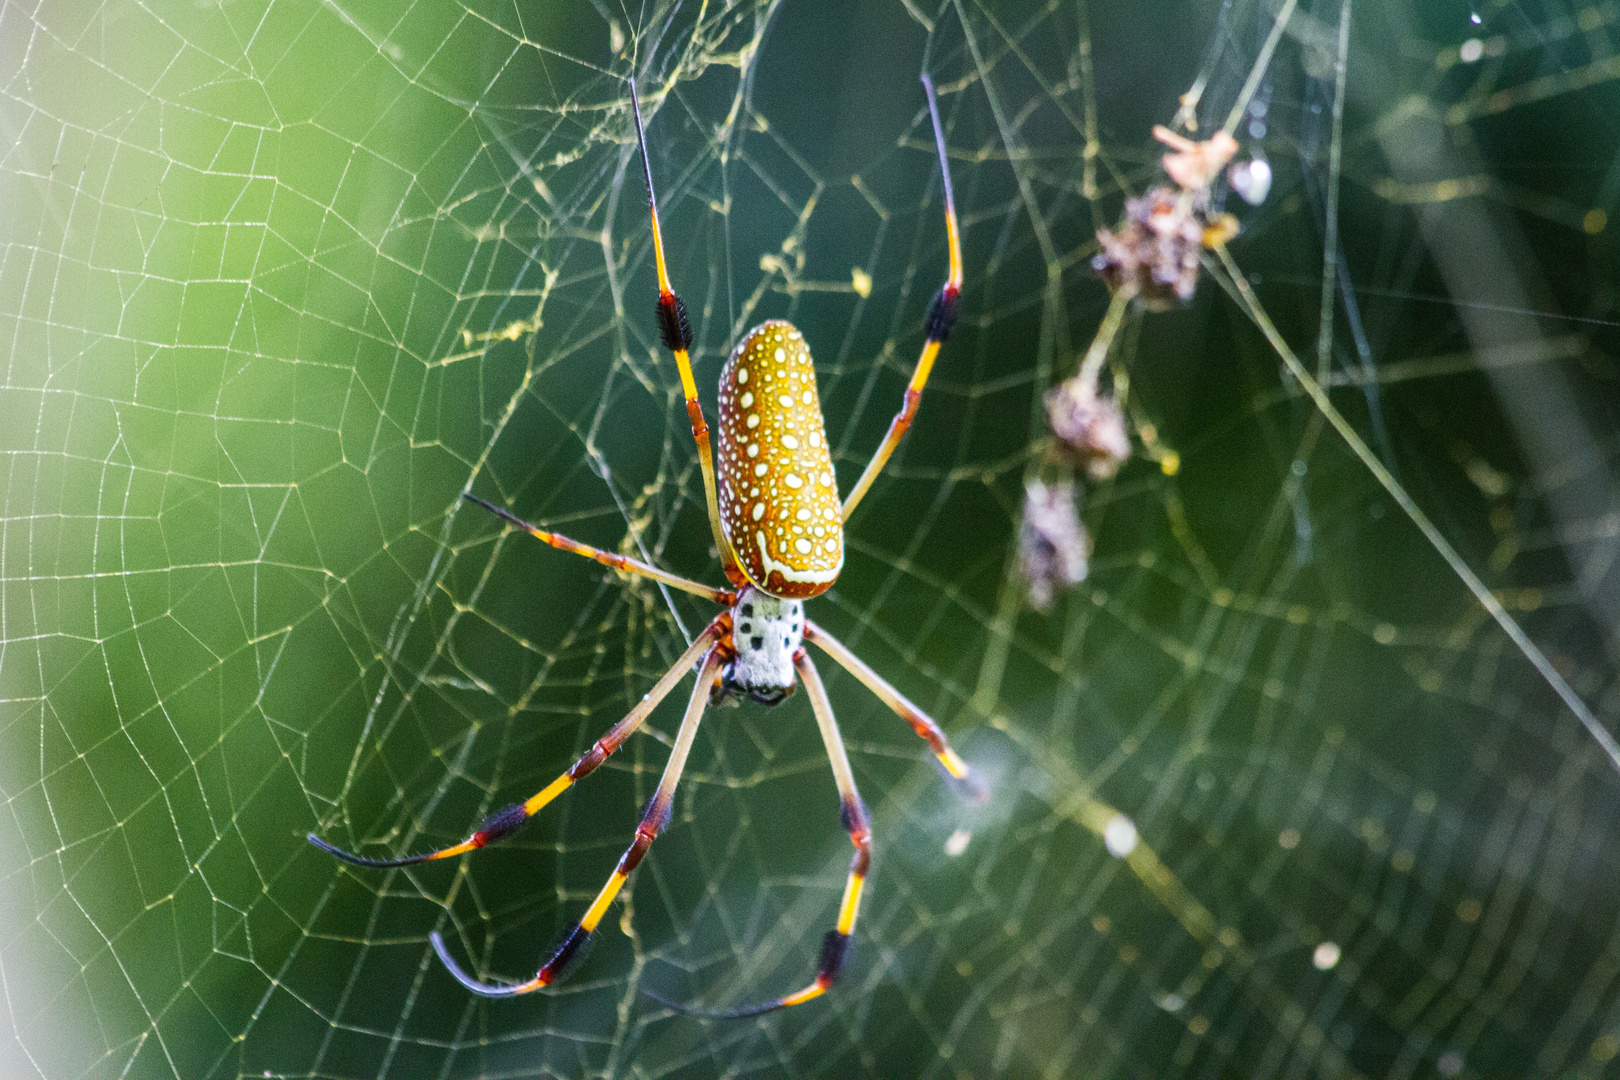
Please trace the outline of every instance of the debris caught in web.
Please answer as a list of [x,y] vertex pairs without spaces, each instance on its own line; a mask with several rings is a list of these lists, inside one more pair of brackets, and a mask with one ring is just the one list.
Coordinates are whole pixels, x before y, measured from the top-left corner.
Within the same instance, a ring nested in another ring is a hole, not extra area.
[[1115,294],[1138,300],[1149,309],[1161,310],[1191,299],[1196,286],[1203,226],[1192,213],[1178,210],[1176,193],[1166,186],[1151,189],[1144,197],[1126,200],[1124,220],[1113,230],[1098,229],[1097,237],[1101,250],[1093,260],[1093,268],[1101,275]]
[[[1098,229],[1099,252],[1091,262],[1114,296],[1077,373],[1046,393],[1044,404],[1052,437],[1043,471],[1057,471],[1064,478],[1050,483],[1035,478],[1027,481],[1017,565],[1034,609],[1047,611],[1060,591],[1085,579],[1092,542],[1076,510],[1077,486],[1071,478],[1077,469],[1095,483],[1113,479],[1132,454],[1132,441],[1121,403],[1125,384],[1117,380],[1114,393],[1099,389],[1099,380],[1113,340],[1132,301],[1146,310],[1165,310],[1189,301],[1195,293],[1203,251],[1220,248],[1238,233],[1237,221],[1231,214],[1211,212],[1211,187],[1232,162],[1240,147],[1230,132],[1220,131],[1201,143],[1156,125],[1152,134],[1169,148],[1161,162],[1169,181],[1125,202],[1123,219],[1112,229]],[[1259,157],[1232,167],[1228,176],[1239,195],[1253,203],[1262,202],[1270,188],[1270,167]],[[1175,472],[1179,460],[1172,450],[1149,453],[1169,475]],[[1148,424],[1143,437],[1151,452],[1157,446]]]
[[1018,568],[1027,588],[1031,605],[1042,612],[1049,609],[1058,592],[1079,584],[1088,574],[1091,539],[1079,517],[1076,505],[1076,488],[1072,482],[1062,481],[1049,485],[1037,479],[1027,482],[1022,525],[1020,531]]
[[[1223,130],[1205,142],[1195,142],[1157,125],[1154,136],[1172,148],[1161,159],[1166,173],[1176,186],[1158,185],[1141,197],[1126,200],[1122,221],[1113,229],[1097,230],[1100,251],[1092,264],[1116,295],[1134,299],[1149,310],[1164,310],[1191,300],[1196,288],[1201,252],[1227,243],[1238,233],[1237,221],[1229,214],[1210,214],[1210,186],[1239,150],[1236,140]],[[1265,198],[1254,162],[1248,162],[1244,177],[1248,191]],[[1269,189],[1269,168],[1265,168],[1263,188]]]
[[1116,295],[1135,300],[1148,310],[1166,310],[1191,299],[1195,292],[1202,250],[1219,247],[1237,234],[1237,221],[1228,214],[1207,216],[1199,198],[1186,191],[1162,186],[1149,190],[1143,197],[1126,200],[1124,220],[1113,230],[1097,230],[1100,251],[1091,263]]
[[1113,478],[1131,454],[1131,443],[1122,411],[1112,398],[1098,392],[1095,385],[1076,375],[1049,391],[1044,399],[1048,422],[1059,449],[1094,480],[1103,481]]
[[1186,192],[1197,192],[1207,190],[1214,180],[1238,152],[1239,147],[1235,138],[1226,131],[1217,131],[1208,141],[1196,142],[1178,134],[1161,125],[1153,127],[1154,137],[1171,148],[1162,158],[1162,165],[1167,175]]

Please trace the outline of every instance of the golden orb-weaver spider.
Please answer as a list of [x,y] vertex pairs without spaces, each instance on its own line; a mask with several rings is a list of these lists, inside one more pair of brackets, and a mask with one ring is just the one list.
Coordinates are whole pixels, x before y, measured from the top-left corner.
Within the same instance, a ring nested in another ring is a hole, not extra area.
[[816,979],[801,992],[717,1013],[654,999],[683,1011],[730,1017],[753,1015],[813,1000],[833,986],[848,949],[870,860],[870,826],[826,691],[803,642],[813,643],[852,674],[927,741],[949,777],[967,792],[982,797],[984,789],[932,719],[824,630],[804,618],[803,601],[829,589],[843,566],[843,527],[911,423],[934,361],[954,322],[963,275],[959,235],[944,138],[932,81],[922,76],[942,172],[950,274],[934,298],[926,323],[926,343],[886,437],[849,495],[840,504],[808,347],[799,331],[784,321],[768,321],[750,331],[729,355],[720,377],[718,453],[714,456],[688,355],[693,339],[684,304],[670,288],[646,143],[634,81],[630,79],[631,104],[648,191],[658,282],[657,316],[663,342],[675,356],[699,457],[710,524],[731,589],[712,587],[537,527],[468,492],[462,496],[546,543],[714,601],[725,607],[637,705],[568,770],[539,792],[488,817],[466,841],[435,851],[383,860],[349,853],[310,833],[309,842],[348,863],[371,868],[393,868],[459,856],[507,837],[618,749],[695,665],[698,678],[658,787],[611,878],[531,979],[512,984],[487,984],[464,972],[435,930],[429,938],[448,971],[469,990],[489,998],[522,995],[553,984],[587,940],[670,816],[673,795],[710,699],[745,695],[770,706],[782,702],[803,681],[822,735],[840,798],[841,818],[856,848],[835,927],[825,937]]

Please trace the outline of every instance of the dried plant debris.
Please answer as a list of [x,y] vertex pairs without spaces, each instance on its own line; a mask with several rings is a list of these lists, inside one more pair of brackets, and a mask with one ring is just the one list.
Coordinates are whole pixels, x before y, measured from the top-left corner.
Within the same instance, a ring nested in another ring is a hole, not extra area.
[[1188,192],[1205,191],[1237,153],[1239,146],[1235,138],[1226,131],[1217,131],[1208,141],[1196,142],[1176,133],[1161,125],[1153,127],[1154,137],[1171,148],[1161,159],[1166,173],[1175,183]]
[[1047,392],[1044,401],[1050,428],[1062,453],[1084,469],[1091,480],[1102,481],[1114,478],[1123,463],[1129,459],[1132,447],[1124,416],[1112,398],[1099,394],[1094,386],[1080,376],[1074,376]]
[[1091,539],[1077,512],[1075,486],[1067,481],[1048,485],[1038,480],[1027,482],[1022,526],[1020,530],[1018,569],[1027,586],[1030,604],[1037,610],[1045,611],[1050,608],[1058,592],[1082,583],[1088,573]]
[[1162,310],[1191,299],[1196,286],[1203,226],[1196,216],[1177,207],[1177,193],[1166,186],[1150,190],[1144,197],[1126,200],[1124,221],[1113,230],[1098,230],[1097,237],[1101,250],[1092,263],[1114,293],[1138,300],[1149,309]]
[[[1203,251],[1221,248],[1239,232],[1233,215],[1211,212],[1211,188],[1237,155],[1240,145],[1229,132],[1220,131],[1200,143],[1158,125],[1152,134],[1169,148],[1161,160],[1169,181],[1125,202],[1123,220],[1113,229],[1098,229],[1099,252],[1091,264],[1110,286],[1114,299],[1077,374],[1050,390],[1043,399],[1054,440],[1049,462],[1067,475],[1078,467],[1094,482],[1112,479],[1133,452],[1124,414],[1113,398],[1098,391],[1097,380],[1129,301],[1151,310],[1164,310],[1189,301],[1195,292]],[[1020,536],[1018,567],[1034,609],[1048,610],[1058,593],[1085,580],[1092,543],[1076,509],[1077,488],[1071,478],[1050,485],[1038,480],[1028,481]],[[1248,202],[1259,204],[1269,191],[1271,175],[1265,160],[1257,158],[1233,167],[1230,177],[1234,190]],[[1156,455],[1168,475],[1176,470],[1173,452]]]
[[1115,293],[1137,301],[1150,310],[1166,310],[1191,299],[1196,289],[1201,251],[1221,246],[1237,234],[1236,220],[1226,213],[1207,218],[1199,208],[1199,201],[1183,191],[1157,186],[1141,198],[1126,200],[1124,220],[1113,230],[1099,230],[1097,236],[1101,250],[1092,264]]
[[[1149,190],[1143,197],[1126,201],[1123,219],[1115,229],[1097,231],[1100,250],[1092,264],[1116,294],[1134,299],[1150,310],[1164,310],[1191,300],[1196,288],[1201,251],[1221,246],[1237,235],[1238,225],[1232,214],[1209,214],[1210,187],[1239,150],[1234,137],[1222,131],[1204,142],[1195,142],[1158,125],[1153,135],[1171,148],[1162,158],[1163,167],[1175,186],[1163,185]],[[1244,197],[1265,197],[1261,187],[1269,188],[1269,169],[1265,170],[1263,186],[1251,163],[1246,163]]]

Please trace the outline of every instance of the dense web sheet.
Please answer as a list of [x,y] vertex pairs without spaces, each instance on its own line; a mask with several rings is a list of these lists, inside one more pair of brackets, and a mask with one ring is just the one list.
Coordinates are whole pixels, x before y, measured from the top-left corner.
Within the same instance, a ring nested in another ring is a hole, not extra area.
[[[1600,1076],[1620,1053],[1619,775],[1601,740],[1619,722],[1620,516],[1612,228],[1620,202],[1615,4],[1227,0],[1195,4],[350,3],[27,1],[0,5],[0,793],[0,1072],[8,1076]],[[917,739],[852,679],[822,665],[874,825],[875,862],[853,956],[834,995],[781,1015],[724,1024],[671,1015],[641,991],[723,1007],[803,986],[837,905],[850,847],[807,701],[712,712],[700,735],[670,824],[572,978],[548,993],[489,1003],[454,984],[427,944],[432,930],[481,978],[525,978],[606,878],[662,768],[689,681],[613,759],[498,850],[401,871],[345,868],[305,843],[306,830],[375,857],[458,841],[485,815],[542,787],[646,692],[709,617],[704,603],[541,546],[458,499],[466,489],[579,539],[718,583],[679,382],[657,339],[651,251],[623,76],[638,75],[675,283],[691,307],[704,403],[731,342],[765,317],[792,318],[812,344],[842,486],[852,484],[899,402],[946,259],[937,165],[917,74],[938,82],[967,250],[963,309],[911,434],[852,522],[845,575],[809,612],[941,722],[993,786],[984,808],[954,799]],[[1108,304],[1089,261],[1124,200],[1158,180],[1153,123],[1229,124],[1277,177],[1259,208],[1220,194],[1244,228],[1183,311],[1127,317],[1108,375],[1138,434],[1136,457],[1082,507],[1096,545],[1089,580],[1038,615],[1012,571],[1024,482],[1043,468],[1046,388],[1074,371]]]

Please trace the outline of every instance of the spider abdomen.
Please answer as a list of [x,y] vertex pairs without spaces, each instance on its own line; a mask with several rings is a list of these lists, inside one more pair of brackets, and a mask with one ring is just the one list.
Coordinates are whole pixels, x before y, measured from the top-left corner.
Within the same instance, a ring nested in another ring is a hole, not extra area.
[[717,461],[718,498],[721,526],[745,576],[764,593],[787,599],[803,599],[821,594],[836,580],[843,562],[841,505],[825,432],[813,365],[803,335],[786,321],[768,321],[748,332],[726,361],[720,380]]

